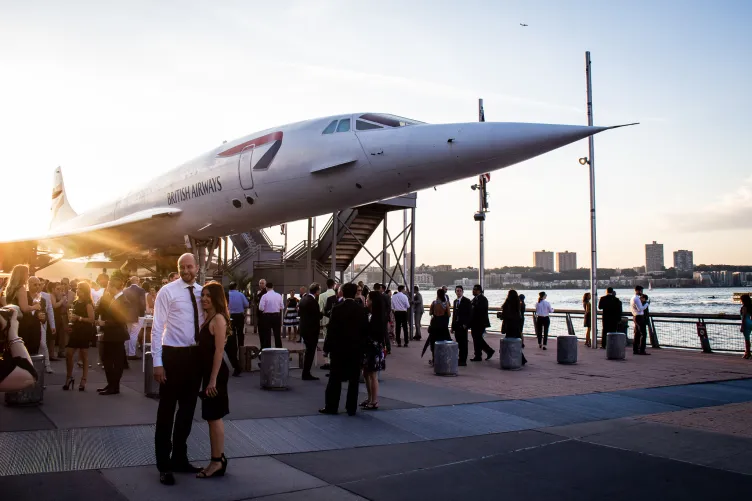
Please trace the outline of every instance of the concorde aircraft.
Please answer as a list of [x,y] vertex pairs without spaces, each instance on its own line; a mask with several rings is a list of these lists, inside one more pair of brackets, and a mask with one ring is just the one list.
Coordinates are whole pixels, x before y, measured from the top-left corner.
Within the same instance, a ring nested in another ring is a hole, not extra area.
[[388,114],[374,113],[356,113],[314,119],[264,130],[224,144],[149,181],[141,188],[131,192],[109,204],[81,214],[74,212],[67,198],[61,168],[55,169],[49,232],[14,242],[34,242],[42,248],[64,253],[66,257],[86,256],[105,251],[132,251],[186,244],[186,238],[200,241],[332,212],[435,186],[513,165],[613,127],[595,127],[525,123],[470,123],[428,124]]

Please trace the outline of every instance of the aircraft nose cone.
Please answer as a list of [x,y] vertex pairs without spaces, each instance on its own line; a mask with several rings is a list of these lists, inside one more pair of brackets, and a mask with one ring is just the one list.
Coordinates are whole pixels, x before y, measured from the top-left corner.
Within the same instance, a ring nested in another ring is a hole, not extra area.
[[[606,129],[608,127],[596,127],[525,123],[486,123],[464,123],[455,142],[455,152],[460,168],[474,171],[483,172],[508,166],[537,156],[574,142]],[[484,164],[480,170],[472,168],[478,164]]]

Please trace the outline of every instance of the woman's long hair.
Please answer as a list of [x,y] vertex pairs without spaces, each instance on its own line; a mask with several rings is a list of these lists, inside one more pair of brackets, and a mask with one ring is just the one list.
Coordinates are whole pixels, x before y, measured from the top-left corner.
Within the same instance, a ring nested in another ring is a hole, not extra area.
[[520,305],[520,301],[519,296],[516,290],[513,289],[509,291],[506,299],[502,306],[502,313],[507,312],[513,312],[517,315],[519,315]]
[[14,299],[19,289],[27,284],[30,274],[29,269],[27,265],[17,265],[13,267],[5,292],[7,304],[10,304]]
[[224,290],[223,286],[218,282],[212,281],[204,285],[203,289],[208,290],[212,305],[216,313],[222,315],[227,320],[228,329],[230,325],[230,317]]
[[591,294],[592,293],[588,292],[583,295],[582,302],[583,308],[587,309],[587,304],[590,303],[591,299]]
[[749,294],[744,294],[740,297],[742,305],[745,309],[746,307],[746,314],[751,315],[752,315],[752,296],[751,298]]
[[384,306],[382,296],[380,292],[374,290],[369,292],[368,297],[371,306],[370,310],[372,315],[372,322],[376,318],[379,322],[383,318],[384,312]]
[[546,297],[546,293],[544,291],[540,291],[539,294],[538,303],[540,303]]
[[91,293],[91,289],[88,283],[83,281],[78,283],[77,288],[76,294],[78,299],[85,302],[93,303]]
[[441,288],[440,287],[437,291],[437,298],[438,298],[440,302],[445,303],[446,301],[446,295],[445,291]]

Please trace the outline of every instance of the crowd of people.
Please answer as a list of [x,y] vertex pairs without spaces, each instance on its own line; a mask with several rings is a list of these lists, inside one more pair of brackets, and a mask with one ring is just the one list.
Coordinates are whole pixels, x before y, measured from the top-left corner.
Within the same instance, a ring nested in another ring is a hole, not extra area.
[[[120,381],[129,359],[137,358],[140,318],[153,313],[151,344],[154,378],[159,384],[160,397],[156,420],[155,449],[161,484],[174,485],[176,472],[191,472],[202,478],[223,476],[229,464],[224,453],[224,418],[229,412],[228,382],[230,375],[240,376],[239,348],[245,345],[245,311],[256,307],[261,348],[282,347],[282,336],[305,345],[302,379],[309,382],[320,379],[311,373],[321,334],[324,338],[323,353],[328,362],[320,367],[329,371],[321,414],[337,414],[343,381],[349,382],[344,406],[348,414],[379,408],[379,376],[394,345],[407,348],[410,341],[422,341],[421,321],[425,303],[418,287],[408,296],[401,284],[394,293],[384,284],[375,283],[372,290],[362,282],[339,285],[328,279],[324,289],[316,282],[284,297],[274,290],[274,284],[261,279],[257,293],[247,296],[232,282],[226,291],[219,282],[197,283],[196,258],[186,253],[178,259],[178,270],[160,284],[141,284],[137,277],[99,275],[96,281],[66,279],[51,283],[30,275],[28,266],[16,265],[0,296],[0,347],[0,391],[12,391],[32,385],[38,376],[29,354],[43,354],[45,370],[51,373],[50,361],[57,356],[66,360],[65,390],[75,389],[74,358],[77,353],[82,371],[77,390],[85,392],[89,366],[88,354],[100,330],[100,360],[108,383],[97,391],[101,396],[120,393]],[[459,284],[450,300],[446,287],[439,288],[428,309],[430,319],[423,354],[430,346],[432,366],[435,342],[455,340],[459,346],[458,366],[468,365],[469,339],[473,339],[473,362],[488,360],[496,353],[484,339],[489,323],[489,306],[481,285],[474,285],[470,299]],[[212,460],[202,469],[188,463],[187,443],[198,398],[202,403],[201,415],[208,423]],[[520,338],[524,349],[525,296],[510,289],[498,315],[502,322],[501,331],[507,338]],[[645,355],[650,301],[638,285],[629,304],[634,323],[634,355]],[[607,333],[622,329],[622,304],[611,287],[597,305],[603,311],[601,349],[606,347]],[[533,317],[539,349],[546,351],[552,308],[545,292],[540,292]],[[750,332],[752,328],[752,302],[749,295],[742,295],[741,330],[745,338],[745,358],[750,358]],[[587,347],[599,341],[590,335],[592,298],[589,292],[582,297]],[[368,397],[358,404],[359,379],[362,374]],[[409,322],[413,323],[413,335],[409,335]]]

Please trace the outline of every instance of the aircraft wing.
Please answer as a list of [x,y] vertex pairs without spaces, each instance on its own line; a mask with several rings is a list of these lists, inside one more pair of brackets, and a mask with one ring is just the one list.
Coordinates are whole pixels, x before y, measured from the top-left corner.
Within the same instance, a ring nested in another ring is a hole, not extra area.
[[66,257],[83,256],[109,250],[133,250],[139,247],[138,242],[143,235],[155,233],[165,226],[165,219],[179,215],[182,211],[177,208],[152,208],[133,213],[111,221],[87,226],[76,226],[51,231],[46,234],[35,237],[12,240],[0,240],[0,244],[13,244],[36,243],[38,247],[55,252],[64,252]]

